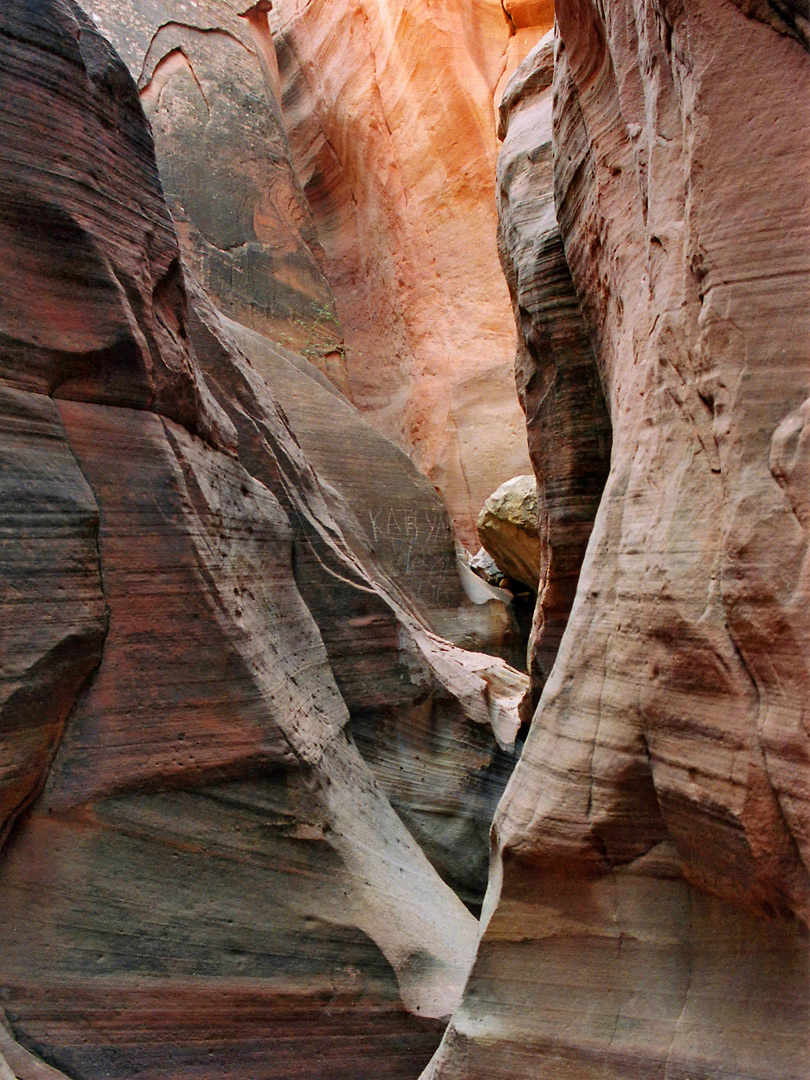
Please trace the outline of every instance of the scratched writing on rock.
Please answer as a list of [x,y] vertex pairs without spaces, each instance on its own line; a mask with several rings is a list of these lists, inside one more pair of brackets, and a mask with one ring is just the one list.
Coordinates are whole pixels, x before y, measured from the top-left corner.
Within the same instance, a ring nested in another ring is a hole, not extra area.
[[414,578],[412,585],[420,598],[438,602],[444,589],[447,568],[444,564],[446,551],[445,545],[450,543],[446,519],[439,513],[423,513],[412,507],[391,507],[368,510],[369,531],[373,541],[393,549],[393,558],[396,568],[406,574],[417,575],[423,572],[430,577]]
[[425,544],[442,538],[444,521],[439,513],[421,513],[413,507],[388,507],[368,511],[373,540],[418,539]]

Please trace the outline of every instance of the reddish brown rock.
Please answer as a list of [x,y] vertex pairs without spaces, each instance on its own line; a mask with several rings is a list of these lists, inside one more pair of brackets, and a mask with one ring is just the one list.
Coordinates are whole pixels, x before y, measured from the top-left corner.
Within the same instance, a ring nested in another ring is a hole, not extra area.
[[554,43],[551,33],[533,50],[508,83],[500,107],[499,135],[504,140],[498,160],[497,189],[499,253],[512,299],[517,330],[516,377],[518,392],[526,416],[529,451],[539,487],[539,586],[529,653],[535,704],[551,670],[575,598],[580,571],[610,464],[611,431],[597,366],[566,260],[553,203],[551,87]]
[[805,0],[781,0],[777,3],[772,0],[732,0],[745,14],[761,21],[781,33],[793,37],[806,48],[810,50],[810,8]]
[[733,4],[617,2],[605,9],[586,0],[567,0],[556,8],[561,41],[555,73],[555,189],[566,254],[597,353],[614,431],[612,465],[567,627],[521,759],[496,815],[497,854],[485,909],[488,921],[464,1000],[426,1077],[625,1078],[629,1076],[801,1080],[810,1074],[810,964],[807,951],[808,879],[808,568],[806,420],[810,372],[810,232],[799,213],[808,180],[808,54],[797,42],[744,15]]
[[[190,363],[177,291],[181,277],[176,243],[162,196],[151,147],[136,99],[117,93],[121,72],[108,45],[95,34],[82,33],[68,10],[36,12],[30,5],[13,4],[3,13],[4,85],[1,244],[0,373],[3,425],[3,624],[5,629],[0,730],[4,762],[0,779],[0,835],[40,786],[78,691],[99,660],[106,621],[97,554],[98,507],[66,440],[53,398],[92,398],[109,404],[146,406],[170,415],[224,447],[231,444],[233,434]],[[89,161],[106,177],[107,203],[88,195],[87,175]],[[32,152],[59,146],[59,168],[33,168]],[[55,86],[69,89],[56,106]],[[38,63],[45,48],[50,63]],[[29,40],[33,25],[39,39]],[[114,222],[108,206],[117,206]]]
[[98,567],[97,547],[98,511],[94,498],[71,453],[52,400],[5,386],[0,389],[0,422],[3,432],[1,458],[0,609],[4,631],[0,694],[0,840],[4,839],[19,812],[38,794],[59,743],[67,717],[82,686],[100,659],[105,627],[105,610]]
[[[477,923],[441,876],[476,894],[489,815],[512,764],[525,679],[497,658],[465,651],[435,635],[422,597],[410,597],[390,552],[379,559],[347,496],[322,485],[263,378],[239,350],[202,293],[191,308],[144,118],[126,68],[71,0],[18,0],[0,13],[0,165],[5,253],[0,368],[4,398],[2,445],[10,463],[3,543],[7,544],[10,680],[0,737],[13,765],[3,777],[3,812],[15,817],[0,863],[0,997],[18,1045],[74,1078],[242,1076],[247,1063],[265,1077],[414,1076],[438,1042],[439,1024],[459,999],[474,944]],[[29,1059],[19,1070],[20,1080],[36,1074]],[[25,300],[44,298],[40,318]]]
[[[284,1],[272,14],[282,76],[284,114],[296,163],[326,255],[327,272],[346,334],[348,371],[353,399],[374,425],[405,447],[446,498],[452,522],[464,544],[475,549],[475,518],[486,496],[507,477],[528,471],[525,431],[515,400],[511,364],[514,336],[494,240],[496,219],[492,196],[497,150],[493,121],[494,101],[508,64],[517,63],[528,43],[551,26],[550,8],[526,5],[520,31],[508,22],[499,0],[415,4],[398,0]],[[541,29],[527,26],[529,13],[544,19]]]
[[16,1042],[10,1032],[4,1012],[0,1008],[0,1080],[67,1080],[63,1074],[26,1050]]

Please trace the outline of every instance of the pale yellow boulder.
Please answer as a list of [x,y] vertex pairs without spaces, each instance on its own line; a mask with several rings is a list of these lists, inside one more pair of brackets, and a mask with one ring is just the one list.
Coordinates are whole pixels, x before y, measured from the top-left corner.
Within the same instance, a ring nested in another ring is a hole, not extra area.
[[536,481],[534,475],[519,475],[505,482],[487,499],[478,517],[478,532],[481,543],[504,574],[537,592],[541,569],[541,546],[538,525],[538,507]]

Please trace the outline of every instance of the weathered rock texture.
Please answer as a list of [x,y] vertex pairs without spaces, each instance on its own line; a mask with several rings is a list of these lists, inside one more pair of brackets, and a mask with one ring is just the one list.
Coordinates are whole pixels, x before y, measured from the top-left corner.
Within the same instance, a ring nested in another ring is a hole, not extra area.
[[161,178],[186,259],[210,296],[226,314],[307,356],[344,392],[348,389],[341,327],[335,311],[334,298],[322,271],[324,259],[309,208],[294,169],[280,114],[278,66],[268,24],[269,1],[249,5],[241,0],[204,0],[191,4],[181,0],[87,0],[85,8],[125,61],[137,84],[155,139]]
[[480,590],[457,558],[446,509],[434,486],[415,468],[403,452],[371,426],[317,369],[302,358],[229,319],[222,327],[273,390],[299,442],[322,482],[336,489],[351,508],[358,525],[352,540],[356,550],[366,550],[376,561],[435,631],[465,648],[494,652],[522,665],[520,635],[499,591]]
[[535,478],[533,474],[511,478],[500,486],[486,501],[479,515],[477,525],[480,540],[505,576],[523,584],[536,593],[541,571],[541,548],[538,521],[537,487]]
[[18,1044],[10,1032],[4,1013],[0,1008],[0,1080],[67,1080],[64,1074],[53,1068]]
[[402,0],[280,0],[271,15],[279,52],[284,112],[295,160],[326,255],[326,268],[346,335],[348,374],[353,399],[375,425],[404,447],[443,493],[460,538],[475,551],[475,519],[485,498],[502,480],[528,470],[524,424],[515,400],[511,361],[515,336],[494,240],[496,219],[492,196],[497,150],[493,121],[494,100],[505,74],[552,23],[551,5],[516,3],[511,24],[499,0],[443,0],[429,5]]
[[[393,531],[379,538],[355,484],[322,484],[262,375],[264,340],[224,319],[195,285],[190,298],[137,90],[120,59],[72,0],[16,0],[0,9],[0,382],[2,394],[2,682],[0,686],[0,806],[5,843],[0,870],[0,998],[13,1032],[0,1051],[22,1080],[41,1074],[39,1056],[72,1078],[190,1077],[412,1077],[427,1060],[464,981],[474,943],[476,921],[441,876],[475,900],[486,856],[488,819],[512,764],[525,678],[493,656],[464,651],[433,632],[439,609],[458,638],[485,640],[493,628],[444,576],[430,592],[427,567],[404,564]],[[377,435],[365,442],[379,457],[368,471],[396,507],[397,491],[405,492],[414,509],[411,558],[419,556],[424,519],[431,521],[437,564],[447,570],[453,547],[433,494]],[[284,377],[300,374],[299,428],[314,440],[317,392],[348,409],[300,357]]]
[[765,23],[780,33],[793,37],[806,48],[810,49],[810,4],[805,0],[732,0],[744,13]]
[[808,186],[810,57],[796,40],[744,15],[732,3],[564,0],[556,9],[561,42],[554,77],[556,202],[567,258],[597,354],[613,428],[613,463],[580,578],[576,601],[521,759],[495,817],[496,856],[477,961],[462,1004],[426,1076],[475,1078],[801,1080],[810,1074],[810,967],[807,948],[810,849],[808,701],[810,697],[807,417],[810,413],[810,231],[802,212]]
[[609,469],[611,440],[610,424],[596,362],[565,257],[554,206],[552,155],[552,82],[554,41],[550,32],[520,65],[505,89],[499,112],[499,135],[503,140],[497,171],[498,248],[512,299],[518,333],[515,380],[526,417],[529,450],[537,480],[540,537],[538,602],[535,609],[529,655],[535,703],[552,668],[575,597],[582,563]]

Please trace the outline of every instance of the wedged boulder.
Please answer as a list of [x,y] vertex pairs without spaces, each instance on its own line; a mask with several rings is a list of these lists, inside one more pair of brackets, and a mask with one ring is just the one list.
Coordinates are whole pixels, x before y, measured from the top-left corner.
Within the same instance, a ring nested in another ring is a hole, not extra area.
[[810,673],[808,484],[810,230],[800,214],[808,183],[808,124],[798,103],[810,95],[810,57],[800,44],[728,4],[566,0],[556,6],[560,37],[554,73],[555,198],[566,257],[596,353],[614,434],[611,468],[580,575],[576,598],[521,759],[495,816],[496,854],[485,911],[486,927],[462,1004],[426,1077],[550,1078],[686,1077],[708,1080],[801,1080],[810,1074],[810,963],[807,928],[810,905],[810,740],[806,724]]
[[72,0],[20,0],[0,10],[0,183],[5,257],[0,372],[4,403],[2,445],[10,463],[3,543],[8,543],[11,714],[1,736],[13,767],[3,778],[3,809],[14,819],[0,863],[0,994],[17,1044],[71,1077],[243,1077],[246,1068],[267,1077],[412,1077],[427,1060],[466,980],[477,922],[438,873],[479,890],[489,815],[513,763],[525,678],[498,658],[461,649],[436,635],[390,554],[378,559],[347,495],[323,486],[269,388],[201,293],[190,308],[178,246],[163,198],[147,123],[126,68]]
[[523,584],[536,594],[540,578],[542,557],[538,513],[537,483],[534,475],[522,475],[510,479],[496,489],[484,503],[477,522],[478,533],[481,543],[505,576]]

